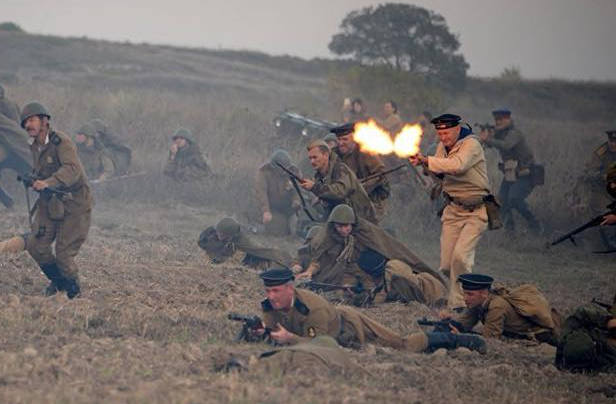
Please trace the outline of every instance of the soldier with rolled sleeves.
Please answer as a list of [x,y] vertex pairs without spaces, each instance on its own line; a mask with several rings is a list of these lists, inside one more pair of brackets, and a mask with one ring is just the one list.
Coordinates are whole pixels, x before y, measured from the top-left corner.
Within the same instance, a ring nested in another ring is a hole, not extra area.
[[390,187],[389,182],[386,176],[379,176],[364,182],[360,182],[363,178],[381,173],[385,171],[385,165],[379,156],[362,152],[353,137],[355,124],[351,123],[330,129],[337,138],[337,153],[341,161],[353,171],[368,195],[376,211],[376,217],[378,221],[382,220],[386,212],[386,206],[387,200],[390,196]]
[[[363,219],[356,217],[351,207],[343,204],[335,207],[328,219],[327,227],[319,231],[313,240],[316,248],[312,251],[311,262],[307,271],[299,275],[298,278],[313,278],[317,281],[340,284],[350,284],[358,278],[366,288],[377,294],[368,297],[376,303],[387,301],[401,301],[406,303],[413,301],[429,305],[434,305],[445,301],[447,290],[440,276],[404,245],[379,227]],[[359,302],[355,298],[354,304],[363,304]]]
[[[41,194],[35,206],[35,214],[31,232],[26,241],[27,250],[51,282],[45,293],[52,294],[64,290],[70,299],[79,295],[80,291],[78,268],[75,262],[75,258],[86,239],[89,229],[93,202],[84,169],[78,157],[75,145],[67,135],[53,129],[50,125],[51,116],[44,106],[36,102],[26,104],[21,113],[21,125],[28,133],[32,140],[31,148],[33,159],[33,174],[36,179],[31,187]],[[64,192],[61,195],[46,191],[48,187]],[[51,245],[55,242],[55,257],[52,252]]]
[[300,182],[301,187],[313,193],[319,200],[327,218],[333,208],[339,204],[344,203],[349,204],[353,208],[357,215],[375,223],[377,222],[375,209],[368,195],[352,170],[338,158],[337,154],[331,151],[326,143],[319,139],[309,144],[307,148],[309,160],[315,172],[314,179],[305,178]]
[[458,281],[463,289],[464,299],[467,307],[460,313],[452,317],[461,324],[465,330],[471,330],[480,321],[483,325],[481,335],[486,338],[496,338],[529,339],[554,345],[557,340],[557,326],[554,320],[552,311],[544,297],[537,291],[530,304],[534,303],[534,307],[525,307],[526,314],[533,312],[534,316],[525,316],[516,305],[516,300],[506,293],[499,293],[491,289],[493,281],[492,277],[480,274],[463,274],[458,277]]
[[179,182],[186,182],[203,179],[210,175],[211,171],[203,157],[199,147],[190,130],[181,128],[176,131],[172,137],[173,142],[170,148],[169,157],[163,172],[168,176]]
[[480,139],[486,146],[495,148],[499,151],[502,161],[501,167],[504,177],[499,190],[499,199],[502,204],[502,217],[506,229],[513,230],[514,226],[512,211],[516,210],[526,220],[531,231],[538,233],[540,229],[540,225],[528,206],[526,199],[532,191],[534,186],[532,179],[534,163],[534,154],[528,145],[524,136],[514,125],[511,115],[511,111],[507,109],[499,109],[492,112],[495,122],[495,130],[493,136],[489,136],[489,132],[485,131],[480,135]]
[[272,155],[270,161],[260,167],[257,172],[255,182],[255,188],[256,198],[259,204],[262,215],[262,223],[264,224],[266,233],[279,236],[291,235],[296,222],[296,215],[298,210],[301,206],[298,194],[293,188],[288,175],[276,164],[279,164],[299,175],[299,169],[293,164],[289,155],[285,150],[276,150]]
[[458,275],[472,271],[476,246],[482,234],[488,228],[488,216],[484,201],[490,192],[484,151],[479,141],[472,133],[470,127],[461,125],[459,116],[451,114],[444,114],[432,120],[440,140],[435,156],[425,156],[420,153],[410,159],[413,165],[421,164],[434,173],[443,176],[442,185],[447,204],[442,213],[441,250],[440,268],[450,279],[450,290],[447,306],[452,309],[460,309],[464,307],[464,301],[460,287],[456,282]]
[[331,304],[322,297],[308,290],[296,289],[293,284],[294,276],[291,270],[284,268],[274,268],[259,275],[264,283],[267,298],[261,303],[263,314],[263,327],[254,330],[256,334],[264,334],[266,328],[271,329],[270,337],[279,344],[292,345],[308,341],[320,335],[329,335],[344,347],[360,349],[368,342],[412,352],[430,352],[440,348],[453,349],[460,347],[465,347],[483,352],[485,351],[485,342],[480,337],[473,335],[457,335],[450,333],[416,333],[403,337],[371,318],[351,307]]

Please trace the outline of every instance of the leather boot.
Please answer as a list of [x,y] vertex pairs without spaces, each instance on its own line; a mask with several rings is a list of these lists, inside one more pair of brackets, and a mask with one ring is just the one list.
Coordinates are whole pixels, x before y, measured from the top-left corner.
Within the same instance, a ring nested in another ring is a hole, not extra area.
[[77,279],[69,278],[64,278],[64,285],[68,299],[72,299],[79,296],[81,291],[79,282]]
[[57,291],[64,289],[64,278],[61,274],[59,269],[56,263],[52,263],[40,265],[40,267],[43,272],[51,282],[49,286],[45,289],[45,296],[50,296],[55,295]]
[[464,347],[477,352],[484,354],[486,353],[486,345],[484,340],[481,336],[472,334],[456,334],[444,332],[427,332],[426,334],[428,338],[428,351],[433,352],[440,348],[444,348],[448,350],[452,350],[460,347]]

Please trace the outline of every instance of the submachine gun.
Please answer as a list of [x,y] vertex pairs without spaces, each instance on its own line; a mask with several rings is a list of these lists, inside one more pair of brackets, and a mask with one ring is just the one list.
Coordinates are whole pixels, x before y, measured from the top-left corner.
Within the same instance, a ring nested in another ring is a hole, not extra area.
[[[33,185],[35,181],[39,180],[39,178],[32,174],[26,173],[17,176],[17,180],[23,184],[25,192],[27,206],[28,216],[30,227],[32,224],[32,220],[33,210],[30,199],[29,190]],[[69,192],[60,190],[54,187],[48,187],[43,190],[38,192],[43,196],[48,196],[54,194],[61,196],[66,196],[72,194]]]
[[423,326],[430,326],[434,327],[433,332],[452,332],[450,325],[454,327],[462,333],[469,332],[465,328],[461,323],[457,321],[452,319],[434,320],[430,320],[425,317],[423,317],[417,320],[417,324]]
[[234,321],[242,322],[242,328],[235,339],[236,342],[260,342],[266,340],[271,341],[270,335],[271,329],[266,327],[265,332],[261,335],[256,335],[253,331],[263,327],[262,319],[256,315],[246,315],[233,312],[228,314],[228,319]]

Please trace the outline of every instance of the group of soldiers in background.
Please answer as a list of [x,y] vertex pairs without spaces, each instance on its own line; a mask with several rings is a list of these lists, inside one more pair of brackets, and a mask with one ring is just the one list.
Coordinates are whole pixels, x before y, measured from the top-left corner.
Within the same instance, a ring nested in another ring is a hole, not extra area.
[[[542,173],[520,132],[513,125],[510,110],[494,110],[495,130],[475,136],[458,115],[446,114],[430,119],[439,140],[434,150],[412,156],[409,161],[440,179],[446,205],[442,213],[441,258],[439,272],[431,268],[413,252],[379,225],[386,214],[390,189],[384,161],[361,151],[353,138],[355,121],[367,119],[360,100],[351,101],[348,122],[331,130],[334,138],[312,140],[305,150],[315,175],[311,178],[302,174],[285,151],[279,150],[257,171],[257,196],[266,230],[278,235],[291,234],[296,213],[302,211],[318,224],[307,233],[305,243],[294,257],[281,249],[261,246],[233,218],[225,218],[199,235],[199,245],[216,264],[243,253],[242,264],[261,270],[267,299],[262,302],[263,318],[250,332],[280,344],[300,344],[319,336],[330,336],[343,346],[358,348],[369,342],[413,352],[426,352],[463,347],[485,353],[485,338],[506,337],[530,339],[558,346],[557,364],[562,368],[606,370],[616,365],[614,304],[609,311],[583,308],[565,321],[561,334],[561,319],[546,299],[532,284],[510,289],[495,286],[490,276],[472,273],[476,245],[484,230],[500,228],[497,199],[491,194],[483,145],[500,150],[504,177],[500,192],[506,226],[511,227],[511,210],[517,210],[528,222],[531,230],[538,231],[540,226],[524,202],[534,186],[542,183]],[[71,299],[81,294],[78,272],[74,259],[88,234],[93,203],[88,178],[99,181],[127,173],[131,162],[131,153],[101,120],[92,120],[77,131],[76,142],[51,126],[52,115],[38,102],[29,103],[20,111],[2,96],[0,120],[0,168],[31,169],[31,174],[23,178],[24,184],[41,194],[30,214],[34,217],[29,233],[0,244],[0,251],[28,250],[50,282],[45,294],[52,295],[62,290]],[[437,308],[449,308],[440,312],[444,328],[401,336],[351,306],[333,304],[327,300],[361,306],[392,301],[416,302]],[[212,174],[190,130],[180,129],[174,134],[164,174],[183,183]],[[385,104],[383,125],[392,132],[402,125],[394,101]],[[24,135],[18,125],[27,133],[32,165],[28,165],[15,137]],[[616,193],[616,165],[604,176],[608,192],[613,198]],[[613,152],[613,132],[607,133],[610,140],[599,158]],[[483,323],[481,335],[470,333],[477,322]],[[303,281],[304,288],[295,288],[295,277]],[[605,224],[612,224],[609,214]],[[431,118],[426,111],[422,119]]]

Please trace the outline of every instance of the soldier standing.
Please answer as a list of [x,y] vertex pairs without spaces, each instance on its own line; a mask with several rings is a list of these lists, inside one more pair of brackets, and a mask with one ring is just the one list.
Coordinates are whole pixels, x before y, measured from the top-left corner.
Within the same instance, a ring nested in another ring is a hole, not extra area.
[[[605,211],[606,206],[611,202],[611,198],[604,192],[604,188],[607,182],[609,191],[608,172],[611,165],[616,164],[616,129],[611,129],[606,131],[607,137],[607,141],[594,150],[591,159],[587,162],[583,179],[584,184],[589,187],[590,199],[589,207],[594,215]],[[603,243],[606,248],[616,248],[616,231],[612,228],[600,227],[599,232]]]
[[421,153],[409,159],[413,165],[422,164],[435,174],[444,176],[442,185],[447,204],[442,213],[441,250],[440,268],[443,273],[450,278],[450,291],[448,301],[449,308],[458,309],[465,307],[461,290],[456,281],[460,274],[471,272],[474,261],[476,245],[489,223],[484,199],[490,194],[484,150],[468,125],[462,128],[459,115],[445,114],[432,120],[440,140],[435,156],[425,156]]
[[[44,106],[36,102],[26,104],[21,114],[21,124],[33,141],[31,145],[33,160],[33,172],[35,180],[31,186],[41,194],[35,206],[35,216],[31,231],[26,241],[27,250],[51,282],[46,291],[48,295],[54,294],[58,291],[65,291],[70,300],[80,294],[80,287],[75,257],[86,239],[89,229],[93,202],[84,169],[77,155],[76,148],[70,137],[51,128],[50,123],[51,116]],[[55,257],[52,252],[51,245],[55,242]],[[63,191],[58,195],[54,190]]]
[[200,149],[189,129],[179,128],[172,137],[173,142],[170,148],[169,157],[163,173],[179,182],[186,182],[203,179],[211,174],[211,170],[202,156]]
[[493,137],[488,136],[489,132],[482,132],[480,139],[486,146],[497,148],[503,161],[500,165],[504,175],[499,192],[499,198],[502,204],[502,215],[505,228],[509,230],[514,230],[514,225],[512,211],[516,210],[526,220],[531,231],[537,234],[540,230],[540,225],[528,206],[526,199],[534,189],[533,180],[534,158],[533,153],[526,141],[524,136],[514,125],[511,115],[511,111],[507,109],[500,109],[492,111],[495,122],[495,129]]
[[301,205],[298,194],[293,188],[288,175],[276,164],[279,164],[288,169],[294,172],[299,176],[299,169],[293,164],[289,155],[285,150],[276,150],[273,154],[270,161],[259,168],[256,175],[255,184],[255,189],[256,197],[260,207],[262,215],[262,223],[264,224],[266,233],[278,236],[292,235],[294,226],[297,221],[297,212]]
[[333,208],[339,204],[345,203],[351,206],[358,216],[376,223],[376,215],[374,207],[367,193],[351,169],[339,160],[336,153],[331,152],[327,144],[322,140],[315,140],[307,147],[309,160],[315,172],[314,180],[304,178],[300,184],[303,188],[313,193],[320,201],[325,211],[326,218]]
[[390,196],[390,187],[389,182],[386,176],[378,176],[372,179],[362,182],[363,178],[381,173],[385,170],[385,165],[379,156],[360,151],[359,145],[353,140],[353,134],[355,125],[351,123],[333,128],[331,131],[337,138],[337,152],[341,162],[351,169],[365,190],[375,208],[377,221],[381,221],[384,217],[386,213],[386,206],[387,200]]

